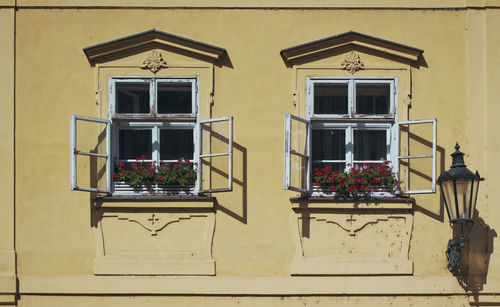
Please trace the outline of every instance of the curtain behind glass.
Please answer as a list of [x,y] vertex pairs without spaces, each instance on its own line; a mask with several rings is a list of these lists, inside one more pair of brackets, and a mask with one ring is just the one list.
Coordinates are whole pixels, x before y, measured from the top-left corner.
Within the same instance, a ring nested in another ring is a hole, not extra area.
[[354,138],[354,160],[357,161],[375,160],[382,161],[386,160],[387,156],[387,145],[386,138],[387,132],[384,130],[353,130]]
[[318,83],[314,85],[314,114],[348,114],[348,84],[324,84]]

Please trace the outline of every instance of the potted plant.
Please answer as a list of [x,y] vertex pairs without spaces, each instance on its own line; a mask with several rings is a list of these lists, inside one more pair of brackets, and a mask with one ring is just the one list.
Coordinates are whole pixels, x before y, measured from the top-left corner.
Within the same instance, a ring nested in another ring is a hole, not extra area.
[[[338,196],[343,197],[353,197],[360,196],[371,197],[392,196],[396,194],[401,183],[397,178],[390,165],[391,161],[384,161],[380,166],[373,163],[364,163],[361,169],[351,168],[347,171],[334,171],[328,166],[322,169],[314,168],[311,176],[314,187],[314,192],[318,193]],[[349,163],[347,166],[352,167]]]
[[167,162],[161,161],[145,162],[146,156],[136,157],[136,162],[130,163],[120,162],[115,164],[113,178],[115,182],[115,191],[122,192],[132,191],[135,193],[153,193],[168,194],[187,193],[193,188],[197,178],[197,174],[196,169],[197,163],[193,163],[187,159],[181,158],[176,162]]

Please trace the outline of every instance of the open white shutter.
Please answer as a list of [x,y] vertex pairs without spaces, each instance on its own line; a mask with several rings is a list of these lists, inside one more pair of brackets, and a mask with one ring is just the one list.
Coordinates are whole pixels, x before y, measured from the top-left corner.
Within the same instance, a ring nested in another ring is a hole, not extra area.
[[432,154],[414,155],[410,155],[404,156],[398,155],[398,162],[404,159],[406,160],[413,159],[432,159],[432,172],[431,189],[411,190],[402,191],[402,193],[407,194],[420,194],[435,193],[436,189],[436,152],[437,130],[437,119],[414,120],[398,122],[398,135],[400,141],[401,131],[401,126],[404,125],[430,124],[432,124]]
[[[225,192],[232,191],[233,163],[233,116],[228,117],[218,118],[204,120],[200,120],[197,125],[198,149],[195,159],[198,164],[198,175],[195,193],[204,193]],[[214,176],[225,172],[227,176],[227,187],[215,187]],[[219,169],[217,165],[221,164],[214,161],[218,157],[227,157],[227,169]],[[216,123],[222,123],[227,121],[227,131],[221,131],[220,126],[217,128],[215,127]],[[205,180],[204,175],[208,175],[210,177]],[[205,188],[204,185],[208,183],[210,187]],[[208,174],[204,173],[204,169]]]
[[[111,146],[110,142],[111,122],[110,120],[86,117],[83,116],[71,115],[70,122],[70,174],[71,190],[75,190],[91,192],[107,193],[111,193],[111,167],[110,150]],[[106,189],[95,188],[91,187],[79,187],[77,181],[77,155],[81,155],[106,159]],[[106,153],[104,154],[80,151],[77,147],[77,121],[84,121],[102,124],[106,124]]]
[[303,193],[309,193],[311,189],[311,181],[309,175],[311,172],[311,158],[310,154],[311,150],[311,124],[308,120],[286,113],[284,116],[284,189],[291,190]]

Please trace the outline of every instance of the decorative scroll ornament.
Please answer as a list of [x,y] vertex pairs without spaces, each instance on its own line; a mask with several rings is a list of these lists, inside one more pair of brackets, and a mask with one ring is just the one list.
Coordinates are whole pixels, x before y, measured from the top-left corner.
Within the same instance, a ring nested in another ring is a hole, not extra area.
[[350,53],[346,55],[346,57],[342,63],[341,62],[341,66],[352,74],[356,73],[355,72],[364,68],[364,64],[360,59],[359,54],[358,54],[354,52],[350,52]]
[[167,64],[160,53],[156,51],[152,51],[152,52],[143,62],[141,68],[145,69],[149,69],[151,71],[156,74],[161,68],[166,68]]

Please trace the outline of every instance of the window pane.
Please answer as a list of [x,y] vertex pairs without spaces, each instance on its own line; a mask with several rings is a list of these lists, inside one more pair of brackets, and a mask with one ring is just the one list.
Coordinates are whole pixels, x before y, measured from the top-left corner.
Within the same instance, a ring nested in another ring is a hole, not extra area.
[[390,84],[356,84],[356,114],[389,114],[390,106]]
[[150,113],[150,104],[149,83],[134,83],[116,83],[116,113]]
[[193,130],[187,129],[160,129],[160,160],[176,160],[180,158],[193,159],[194,146],[193,135]]
[[360,161],[373,160],[379,160],[381,161],[386,160],[387,156],[386,130],[353,130],[354,138],[354,160]]
[[160,82],[157,84],[158,98],[158,113],[192,113],[192,84],[183,82],[184,83],[170,83]]
[[314,85],[314,114],[348,114],[348,84],[318,84],[320,83]]
[[318,129],[313,129],[312,134],[312,154],[313,160],[345,160],[345,130],[338,129],[334,130]]
[[123,129],[119,129],[119,159],[135,159],[144,155],[145,155],[148,160],[152,159],[152,130]]

